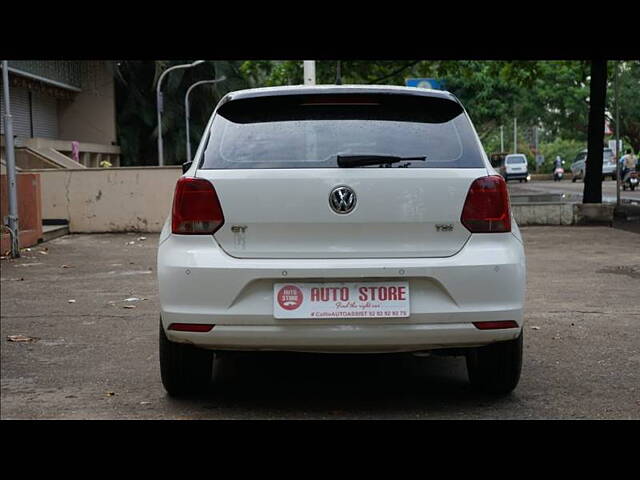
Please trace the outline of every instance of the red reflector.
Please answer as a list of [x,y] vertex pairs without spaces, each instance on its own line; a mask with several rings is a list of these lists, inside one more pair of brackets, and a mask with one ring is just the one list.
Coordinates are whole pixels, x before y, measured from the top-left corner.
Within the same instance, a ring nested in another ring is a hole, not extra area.
[[217,194],[212,184],[205,179],[182,177],[177,181],[174,197],[172,213],[172,234],[214,234],[224,223],[224,217]]
[[517,322],[510,320],[508,321],[493,321],[473,322],[475,327],[482,330],[499,329],[514,328],[518,328]]
[[212,324],[199,324],[177,323],[171,323],[167,330],[181,331],[194,332],[208,332],[213,329],[214,325]]
[[508,191],[506,183],[501,176],[488,176],[476,179],[470,186],[461,216],[461,222],[471,233],[511,232],[511,220]]

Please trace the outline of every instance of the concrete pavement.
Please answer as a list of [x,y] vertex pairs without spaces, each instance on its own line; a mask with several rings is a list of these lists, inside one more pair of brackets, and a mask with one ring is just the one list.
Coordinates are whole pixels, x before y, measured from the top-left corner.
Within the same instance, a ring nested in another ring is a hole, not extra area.
[[[158,298],[155,274],[157,235],[122,234],[72,235],[59,238],[26,252],[21,259],[1,261],[1,419],[524,419],[640,419],[640,308],[637,303],[640,291],[640,235],[606,227],[523,227],[528,266],[524,365],[520,384],[511,396],[498,400],[473,392],[468,385],[463,357],[414,357],[410,355],[328,356],[289,354],[256,355],[245,354],[219,361],[210,392],[178,401],[166,396],[160,381],[157,346]],[[25,342],[8,341],[8,337],[20,335],[34,340]]]

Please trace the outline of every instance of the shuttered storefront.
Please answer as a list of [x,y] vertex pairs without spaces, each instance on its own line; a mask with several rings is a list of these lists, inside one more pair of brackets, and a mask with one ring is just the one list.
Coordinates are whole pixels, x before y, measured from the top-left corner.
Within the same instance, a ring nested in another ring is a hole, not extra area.
[[[11,86],[10,90],[12,122],[14,136],[28,138],[35,137],[56,139],[58,135],[58,102],[57,98],[35,91],[31,91],[25,87]],[[4,136],[4,117],[5,113],[4,98],[2,91],[2,84],[0,80],[0,98],[1,110],[0,131]]]
[[[31,124],[32,118],[29,97],[29,90],[19,87],[10,87],[11,112],[13,129],[14,136],[24,137],[28,138],[32,136],[31,131]],[[0,95],[1,111],[0,130],[4,136],[4,118],[5,114],[4,95]],[[2,83],[0,80],[0,92],[2,92]]]
[[31,111],[33,123],[33,137],[56,139],[58,135],[58,122],[57,99],[37,92],[31,92]]

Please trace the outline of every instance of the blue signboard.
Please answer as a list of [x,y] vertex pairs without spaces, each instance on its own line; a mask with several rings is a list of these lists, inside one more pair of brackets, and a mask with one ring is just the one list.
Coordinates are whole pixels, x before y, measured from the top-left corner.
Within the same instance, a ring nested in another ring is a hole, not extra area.
[[411,87],[423,88],[430,89],[435,89],[442,90],[442,85],[440,81],[432,78],[409,78],[405,80],[405,85]]

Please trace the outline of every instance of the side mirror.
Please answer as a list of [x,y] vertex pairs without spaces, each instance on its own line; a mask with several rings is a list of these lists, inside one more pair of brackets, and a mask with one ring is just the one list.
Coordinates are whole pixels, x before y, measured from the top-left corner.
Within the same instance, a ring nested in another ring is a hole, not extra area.
[[187,161],[189,162],[184,162],[182,165],[182,172],[185,173],[187,172],[192,165],[193,163],[193,161]]

